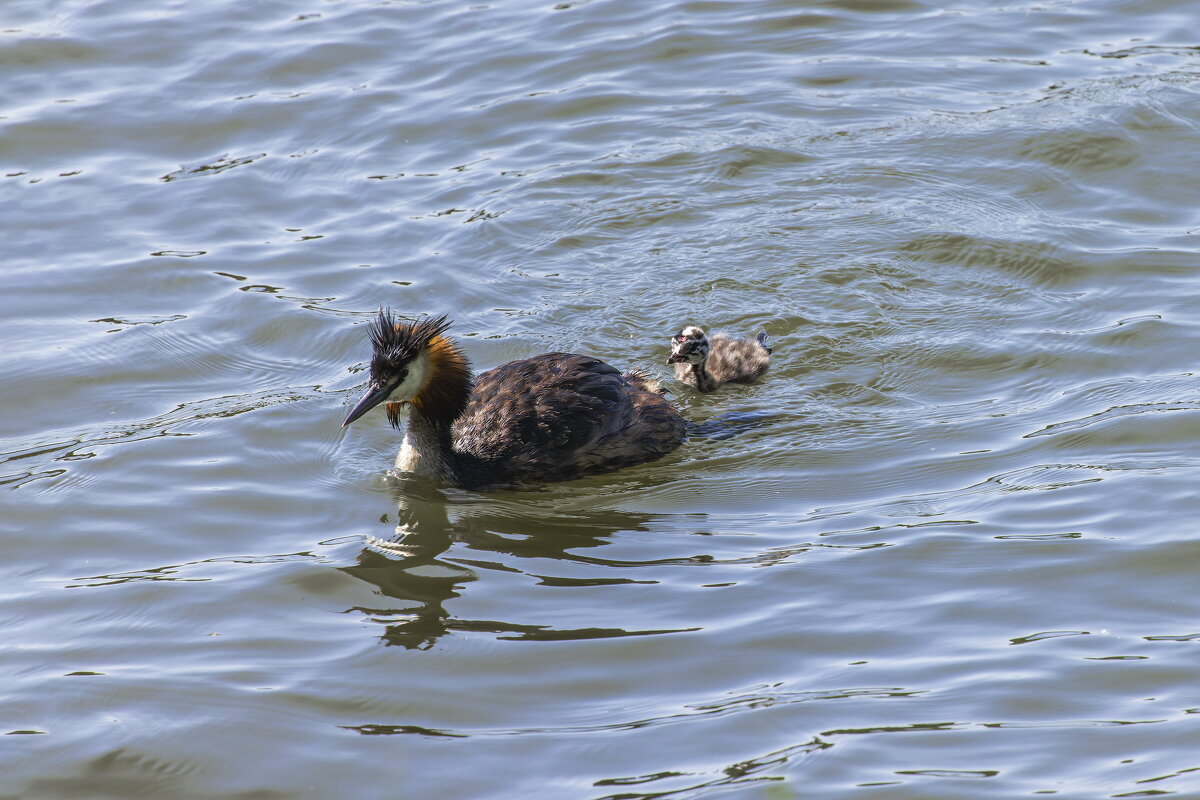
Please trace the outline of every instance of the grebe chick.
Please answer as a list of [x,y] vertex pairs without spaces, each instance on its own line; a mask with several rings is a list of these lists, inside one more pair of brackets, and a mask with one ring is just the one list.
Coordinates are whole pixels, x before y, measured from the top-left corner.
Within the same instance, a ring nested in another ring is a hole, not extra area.
[[398,471],[422,474],[462,488],[480,490],[515,487],[569,479],[657,459],[676,448],[685,438],[685,423],[679,412],[663,397],[657,383],[635,372],[623,373],[597,358],[558,352],[510,362],[473,377],[468,361],[456,343],[443,334],[451,324],[444,315],[411,324],[396,322],[389,310],[381,310],[369,329],[373,349],[367,392],[343,423],[348,425],[373,407],[385,403],[388,420],[398,429],[402,413],[408,417],[404,440],[395,464]]
[[677,378],[703,392],[711,392],[727,382],[751,383],[766,371],[772,349],[767,344],[766,331],[760,331],[754,339],[734,339],[718,332],[710,338],[698,326],[687,326],[671,338],[672,352],[666,363],[674,366]]

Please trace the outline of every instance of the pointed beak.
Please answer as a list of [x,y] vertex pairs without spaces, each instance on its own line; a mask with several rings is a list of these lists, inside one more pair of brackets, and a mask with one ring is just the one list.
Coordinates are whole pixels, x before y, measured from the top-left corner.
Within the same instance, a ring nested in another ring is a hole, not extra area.
[[371,386],[368,391],[360,400],[353,409],[342,424],[344,428],[362,416],[368,411],[386,400],[389,393],[388,389]]
[[669,365],[687,360],[686,359],[686,356],[678,353],[672,353],[665,363]]

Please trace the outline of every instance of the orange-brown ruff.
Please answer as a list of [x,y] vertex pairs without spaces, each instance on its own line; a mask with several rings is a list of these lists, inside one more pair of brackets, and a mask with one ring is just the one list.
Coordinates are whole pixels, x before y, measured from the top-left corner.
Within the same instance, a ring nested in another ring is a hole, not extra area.
[[[427,379],[421,389],[411,402],[415,412],[435,416],[439,409],[461,405],[461,392],[455,388],[464,384],[470,386],[473,381],[469,362],[454,343],[440,334],[434,334],[428,341],[429,374],[441,376],[440,380]],[[387,402],[386,414],[393,427],[398,428],[403,406],[401,402]]]
[[518,487],[579,477],[656,459],[678,447],[685,437],[685,422],[677,410],[663,398],[656,383],[635,372],[622,373],[601,360],[577,354],[550,353],[507,363],[473,378],[466,358],[456,344],[443,334],[450,324],[444,316],[410,324],[396,322],[390,312],[382,309],[369,330],[373,348],[368,391],[343,423],[348,425],[372,407],[385,403],[389,420],[398,428],[403,411],[409,410],[404,442],[396,463],[399,470],[428,475],[445,483],[476,490]]

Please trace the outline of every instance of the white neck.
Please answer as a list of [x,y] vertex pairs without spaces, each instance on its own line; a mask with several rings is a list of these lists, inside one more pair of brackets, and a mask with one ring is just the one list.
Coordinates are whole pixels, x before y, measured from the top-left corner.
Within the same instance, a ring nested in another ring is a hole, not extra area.
[[[425,442],[420,441],[420,435],[414,433],[412,408],[407,403],[401,407],[401,414],[404,420],[404,435],[400,449],[397,454],[394,467],[398,472],[422,475],[433,477],[429,458],[422,456],[422,451],[426,449]],[[429,355],[423,352],[413,361],[403,382],[392,392],[390,399],[396,401],[411,401],[424,385],[428,372]]]
[[404,437],[395,462],[395,469],[402,473],[419,475],[440,480],[451,480],[453,475],[451,435],[449,427],[436,423],[406,406],[403,412],[405,416]]
[[402,412],[405,421],[403,438],[400,449],[397,454],[394,467],[397,472],[421,475],[428,477],[437,477],[430,459],[427,454],[429,444],[419,432],[414,430],[413,415],[410,407],[406,406]]

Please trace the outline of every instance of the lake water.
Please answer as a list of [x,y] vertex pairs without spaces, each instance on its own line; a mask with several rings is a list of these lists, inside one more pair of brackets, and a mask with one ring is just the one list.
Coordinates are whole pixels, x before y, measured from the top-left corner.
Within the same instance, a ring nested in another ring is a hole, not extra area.
[[[4,629],[0,798],[493,798],[714,800],[1200,797],[1200,378],[1200,46],[1194,2],[872,0],[593,2],[7,0],[0,14],[0,218],[3,224],[0,605]],[[340,427],[365,378],[367,321],[384,304],[409,317],[445,313],[477,369],[550,350],[579,351],[667,376],[668,336],[686,323],[773,337],[774,365],[761,382],[704,396],[671,382],[694,436],[666,460],[536,491],[474,494],[386,476],[399,439],[380,414]]]

